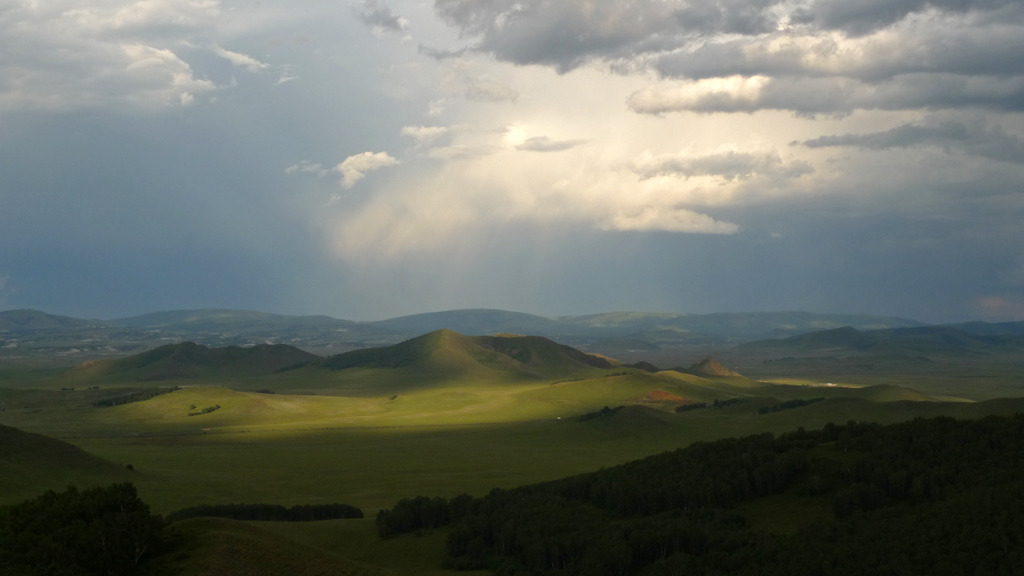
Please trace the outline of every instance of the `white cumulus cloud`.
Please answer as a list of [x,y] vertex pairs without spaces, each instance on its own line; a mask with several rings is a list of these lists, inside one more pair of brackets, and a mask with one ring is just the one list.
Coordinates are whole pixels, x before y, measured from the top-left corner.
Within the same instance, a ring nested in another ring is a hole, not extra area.
[[399,164],[399,161],[385,152],[363,152],[363,153],[351,156],[335,166],[334,170],[342,175],[340,183],[343,188],[351,188],[358,182],[364,178],[368,172]]
[[424,144],[431,142],[449,133],[451,128],[443,126],[404,126],[401,131],[403,135],[411,137],[418,141],[419,143]]

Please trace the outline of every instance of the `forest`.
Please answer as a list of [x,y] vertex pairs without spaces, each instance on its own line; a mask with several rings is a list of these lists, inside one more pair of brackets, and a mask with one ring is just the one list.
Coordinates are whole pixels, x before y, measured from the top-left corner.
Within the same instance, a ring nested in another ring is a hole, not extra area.
[[[482,498],[409,498],[378,514],[376,521],[381,538],[447,526],[446,563],[453,568],[494,570],[497,574],[838,574],[1008,574],[1024,563],[1024,415],[965,421],[942,417],[885,426],[853,422],[775,436],[767,434],[703,443],[592,473],[511,490],[494,490]],[[808,512],[796,530],[778,529],[768,517],[752,527],[744,504],[770,501],[785,497],[788,507]]]
[[49,491],[38,497],[16,505],[0,507],[0,573],[23,576],[120,576],[134,573],[143,561],[159,552],[164,541],[164,519],[150,513],[149,508],[138,496],[135,487],[129,482],[82,491],[72,486],[62,492]]

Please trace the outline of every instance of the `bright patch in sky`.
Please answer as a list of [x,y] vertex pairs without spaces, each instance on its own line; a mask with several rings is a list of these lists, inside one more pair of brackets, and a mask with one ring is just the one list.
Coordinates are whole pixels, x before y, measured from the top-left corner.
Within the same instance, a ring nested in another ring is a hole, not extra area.
[[627,309],[691,312],[799,309],[894,314],[928,321],[1024,319],[1024,194],[1024,5],[1014,0],[879,3],[871,0],[647,0],[636,1],[442,0],[265,1],[257,4],[217,0],[105,0],[89,3],[5,1],[0,8],[0,306],[105,317],[176,308],[226,307],[368,319],[440,309],[489,306],[552,315]]

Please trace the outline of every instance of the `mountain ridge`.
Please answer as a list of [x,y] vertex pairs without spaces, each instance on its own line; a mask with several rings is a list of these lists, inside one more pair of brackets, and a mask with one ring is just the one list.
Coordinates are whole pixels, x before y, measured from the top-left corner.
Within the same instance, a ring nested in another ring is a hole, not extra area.
[[[245,310],[211,308],[159,312],[110,320],[84,320],[32,310],[0,311],[0,360],[32,360],[73,364],[89,359],[121,357],[171,343],[190,341],[214,347],[233,346],[250,347],[261,344],[287,344],[323,356],[354,350],[391,345],[442,328],[473,336],[513,333],[542,336],[585,352],[636,360],[641,353],[687,348],[711,351],[749,343],[848,327],[863,332],[878,329],[930,328],[918,321],[884,316],[790,312],[688,314],[665,312],[616,312],[548,318],[531,314],[493,309],[463,309],[401,316],[379,321],[349,321],[322,315],[292,316]],[[949,326],[969,334],[999,336],[1024,334],[1024,323],[991,323],[975,322]]]

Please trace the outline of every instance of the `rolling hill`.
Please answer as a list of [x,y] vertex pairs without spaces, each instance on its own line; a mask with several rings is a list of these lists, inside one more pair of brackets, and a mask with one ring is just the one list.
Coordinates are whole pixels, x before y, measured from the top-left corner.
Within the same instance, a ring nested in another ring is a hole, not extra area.
[[727,368],[716,359],[710,356],[707,356],[699,362],[693,365],[688,369],[685,372],[701,376],[740,376],[740,374]]
[[604,357],[588,354],[542,337],[505,335],[497,336],[466,336],[445,328],[392,346],[352,351],[326,358],[320,366],[337,371],[354,371],[362,375],[368,370],[385,371],[383,375],[393,384],[402,380],[417,381],[421,385],[446,381],[453,382],[469,380],[503,382],[592,376],[617,365]]
[[[211,382],[220,385],[229,382],[244,389],[257,390],[273,386],[285,391],[303,387],[301,391],[363,396],[391,394],[411,389],[453,384],[530,382],[599,376],[619,363],[604,357],[585,353],[542,337],[505,335],[489,336],[466,336],[450,330],[438,330],[394,345],[360,349],[325,357],[315,355],[291,346],[265,344],[249,347],[210,347],[190,342],[171,344],[123,358],[89,361],[71,369],[61,379],[62,385],[121,384],[185,380]],[[640,369],[622,368],[628,372]]]
[[245,348],[234,346],[219,348],[212,348],[190,342],[176,344],[168,344],[146,352],[119,359],[92,361],[74,368],[68,375],[71,380],[82,381],[98,380],[131,381],[155,381],[220,376],[250,376],[271,373],[321,360],[318,356],[287,345],[272,345],[266,344]]

